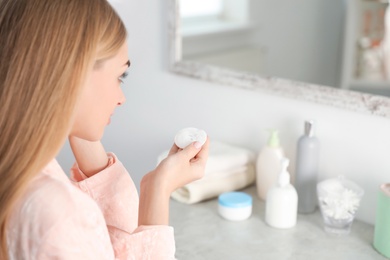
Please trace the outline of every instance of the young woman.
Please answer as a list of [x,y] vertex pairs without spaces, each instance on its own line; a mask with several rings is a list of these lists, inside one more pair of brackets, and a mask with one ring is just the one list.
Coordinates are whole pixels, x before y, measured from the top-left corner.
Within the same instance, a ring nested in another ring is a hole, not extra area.
[[[139,197],[129,175],[115,154],[105,152],[100,140],[115,108],[126,101],[120,86],[130,64],[127,55],[126,30],[121,20],[106,0],[0,0],[0,207],[1,259],[174,259],[175,246],[172,228],[168,226],[169,197],[172,191],[203,176],[208,153],[208,140],[204,146],[194,143],[183,150],[173,145],[167,158],[155,169],[144,176],[141,182]],[[54,158],[68,138],[77,163],[71,170],[71,179],[68,178]]]

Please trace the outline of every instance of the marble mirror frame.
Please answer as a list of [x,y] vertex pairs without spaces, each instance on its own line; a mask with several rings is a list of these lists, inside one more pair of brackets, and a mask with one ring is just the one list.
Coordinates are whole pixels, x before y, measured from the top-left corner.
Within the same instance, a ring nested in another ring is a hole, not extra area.
[[224,68],[199,63],[191,61],[185,61],[181,60],[181,49],[180,22],[178,0],[168,0],[168,21],[169,53],[170,71],[179,74],[203,80],[236,87],[253,91],[259,91],[265,93],[306,101],[322,104],[357,112],[390,118],[390,98],[353,91],[307,83],[272,77],[266,77],[251,73],[240,72]]

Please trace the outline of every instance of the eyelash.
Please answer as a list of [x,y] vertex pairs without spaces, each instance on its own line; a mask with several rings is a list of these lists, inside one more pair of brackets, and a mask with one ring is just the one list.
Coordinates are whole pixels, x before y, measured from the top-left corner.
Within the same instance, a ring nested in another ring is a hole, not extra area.
[[127,71],[125,72],[121,75],[119,79],[121,83],[124,83],[124,79],[128,76],[128,72]]

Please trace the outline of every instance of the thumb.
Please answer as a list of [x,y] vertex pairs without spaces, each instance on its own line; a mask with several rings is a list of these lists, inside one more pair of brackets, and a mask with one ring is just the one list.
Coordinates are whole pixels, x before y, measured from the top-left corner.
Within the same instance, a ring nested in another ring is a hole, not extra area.
[[198,141],[191,143],[191,144],[184,148],[181,152],[184,156],[185,157],[189,160],[190,160],[196,156],[199,152],[202,146],[203,145],[199,142]]

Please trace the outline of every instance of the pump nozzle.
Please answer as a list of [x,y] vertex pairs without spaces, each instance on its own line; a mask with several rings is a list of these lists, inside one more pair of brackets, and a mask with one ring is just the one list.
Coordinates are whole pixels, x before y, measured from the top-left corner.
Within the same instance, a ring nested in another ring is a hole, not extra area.
[[289,164],[289,159],[287,158],[283,158],[281,161],[281,171],[279,175],[278,181],[278,185],[281,187],[283,187],[289,184],[290,184],[290,175],[287,171],[287,168]]
[[309,120],[305,121],[305,124],[304,129],[305,135],[310,137],[314,136],[314,129],[315,121],[313,120]]
[[271,135],[268,141],[268,145],[271,147],[279,147],[280,145],[280,143],[278,135],[278,131],[276,130],[271,130]]

